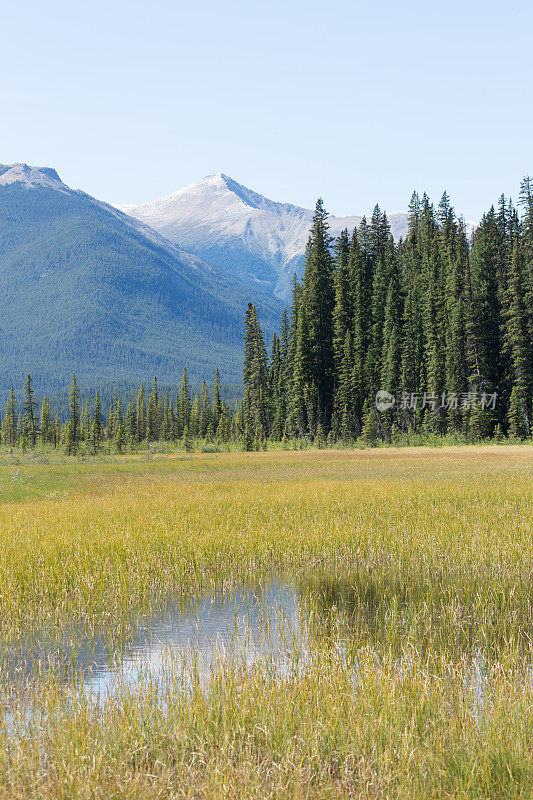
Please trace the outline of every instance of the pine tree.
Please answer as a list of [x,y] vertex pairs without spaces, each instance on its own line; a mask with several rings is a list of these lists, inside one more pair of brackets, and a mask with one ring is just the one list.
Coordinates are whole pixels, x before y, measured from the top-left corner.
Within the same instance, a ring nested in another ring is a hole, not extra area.
[[197,438],[200,436],[200,420],[201,416],[200,403],[200,399],[198,393],[196,393],[193,402],[191,410],[190,421],[190,427],[191,435]]
[[200,410],[200,427],[199,434],[203,439],[207,436],[209,427],[211,420],[211,410],[210,405],[211,405],[208,387],[204,379],[202,382],[200,394],[201,405]]
[[98,451],[101,445],[104,435],[104,430],[101,407],[99,392],[96,391],[94,403],[94,411],[91,435],[92,444],[94,454]]
[[511,256],[506,299],[504,348],[508,351],[511,368],[510,382],[512,387],[511,391],[509,419],[510,427],[514,436],[526,436],[530,433],[531,425],[532,355],[531,343],[528,339],[528,326],[524,300],[525,292],[524,258],[518,241],[515,241]]
[[[475,233],[470,261],[471,265],[471,306],[468,324],[471,342],[470,347],[470,385],[479,397],[491,394],[496,390],[498,384],[500,355],[500,313],[498,298],[496,270],[497,258],[497,231],[494,208],[484,217],[481,224]],[[473,431],[475,438],[484,438],[491,435],[495,422],[494,412],[489,409],[483,409],[477,403],[472,418]]]
[[424,249],[422,261],[421,278],[423,286],[423,297],[422,316],[424,337],[425,379],[426,377],[424,425],[429,432],[444,433],[446,426],[446,414],[443,399],[446,384],[445,367],[445,269],[441,241],[432,206],[426,198],[423,205],[422,225],[421,234]]
[[181,380],[179,395],[178,427],[180,435],[183,437],[190,427],[191,407],[190,394],[189,387],[187,369],[184,367]]
[[420,198],[417,192],[415,190],[411,197],[408,209],[408,236],[410,243],[416,247],[416,243],[420,234],[421,220],[421,207]]
[[[458,233],[457,249],[448,274],[446,297],[446,314],[447,318],[446,337],[446,356],[445,360],[446,378],[446,389],[448,400],[452,398],[448,412],[448,430],[466,433],[465,419],[458,400],[468,391],[467,346],[467,302],[466,287],[469,267],[468,263],[469,255],[464,226],[461,221]],[[458,399],[453,403],[453,397]]]
[[350,330],[346,329],[345,338],[343,348],[343,357],[338,377],[337,389],[335,397],[334,411],[332,429],[335,438],[340,437],[345,444],[356,431],[356,423],[354,417],[354,412],[352,390],[353,357]]
[[137,430],[137,441],[140,442],[146,438],[147,432],[147,411],[143,383],[141,383],[139,389],[136,402]]
[[279,343],[280,343],[280,354],[282,370],[285,368],[289,353],[289,342],[290,334],[288,317],[286,308],[284,307],[281,320]]
[[36,444],[38,428],[36,417],[36,411],[38,404],[35,400],[33,392],[31,375],[28,373],[24,386],[22,433],[25,442],[28,442],[33,449]]
[[280,441],[282,437],[286,414],[285,395],[285,389],[282,377],[283,366],[282,361],[280,340],[274,332],[272,340],[270,362],[268,373],[267,386],[268,416],[271,421],[270,434],[274,440]]
[[306,394],[311,374],[311,352],[307,322],[307,312],[303,305],[298,314],[298,325],[293,377],[291,384],[289,404],[289,426],[291,434],[304,437],[308,429],[308,408],[306,402]]
[[51,414],[49,402],[46,396],[42,400],[40,415],[40,433],[43,444],[49,443],[53,441],[53,422]]
[[522,233],[521,248],[523,253],[524,297],[524,307],[526,312],[528,329],[528,341],[533,343],[533,179],[527,175],[521,183],[520,194],[520,204],[524,212],[521,222],[521,229]]
[[221,384],[219,370],[217,366],[213,387],[212,412],[212,423],[213,427],[216,431],[220,422],[222,411],[222,405]]
[[374,275],[371,306],[372,314],[372,325],[365,360],[365,384],[367,391],[367,399],[374,401],[376,393],[380,387],[381,373],[381,362],[383,350],[383,330],[388,286],[390,281],[390,266],[391,252],[390,247],[384,256],[380,257]]
[[507,417],[509,431],[509,435],[515,438],[526,438],[529,432],[529,427],[527,415],[527,400],[519,384],[515,384],[512,390],[509,405],[509,409]]
[[59,446],[61,439],[61,425],[58,412],[54,418],[53,429],[53,440],[54,448],[57,448]]
[[161,393],[159,393],[157,401],[157,437],[155,441],[159,441],[163,438],[162,434],[164,411],[164,402],[163,397]]
[[253,304],[249,302],[245,313],[244,332],[244,352],[243,375],[243,381],[245,386],[249,385],[251,381],[255,352],[255,328],[257,315],[256,310]]
[[[381,362],[381,388],[387,391],[395,397],[399,396],[402,380],[402,331],[401,326],[404,310],[402,292],[400,282],[399,265],[394,258],[386,299],[383,326],[383,348]],[[389,432],[396,417],[396,407],[385,413],[385,423]]]
[[69,419],[67,429],[67,439],[66,443],[67,449],[69,455],[76,453],[78,448],[80,433],[79,397],[79,391],[75,374],[73,376],[69,392]]
[[338,375],[342,365],[346,334],[352,323],[353,312],[351,292],[349,263],[350,259],[350,243],[347,230],[344,230],[335,244],[334,277],[335,304],[333,310],[333,343],[335,370]]
[[317,202],[305,255],[303,285],[303,299],[309,336],[310,383],[316,388],[316,418],[327,433],[330,426],[333,402],[334,382],[333,313],[335,298],[333,275],[333,262],[330,250],[331,239],[323,202],[320,198]]
[[80,439],[88,443],[91,437],[92,427],[92,419],[90,409],[89,400],[87,399],[84,404],[81,412],[80,425]]
[[174,424],[173,411],[168,390],[167,390],[164,397],[162,413],[162,422],[160,434],[161,438],[165,441],[169,441],[173,438],[174,432]]
[[116,387],[114,384],[113,390],[112,401],[107,415],[106,438],[110,441],[114,441],[117,422],[117,411],[119,407],[119,399]]
[[379,260],[384,258],[386,252],[389,248],[390,242],[390,229],[386,215],[381,213],[380,206],[376,204],[372,215],[369,232],[370,244],[370,255],[373,267],[375,269]]
[[[303,292],[301,284],[298,281],[295,273],[292,280],[292,294],[291,305],[288,329],[288,344],[287,353],[283,367],[283,380],[288,391],[293,379],[294,369],[294,363],[296,351],[299,309],[303,302]],[[287,405],[289,405],[290,400],[287,394]]]
[[242,409],[241,411],[244,431],[243,436],[243,447],[244,451],[250,451],[254,450],[255,436],[255,421],[250,394],[251,394],[250,386],[248,384],[245,388],[244,397],[242,403]]
[[415,291],[413,287],[409,287],[404,306],[402,325],[401,391],[402,397],[396,410],[398,419],[402,428],[409,431],[416,427],[416,408],[412,408],[412,398],[418,397],[419,391],[418,381],[420,361],[420,354],[417,347],[417,317],[414,296]]
[[159,441],[160,425],[159,393],[156,376],[154,380],[151,392],[148,399],[147,418],[147,437],[149,442]]
[[127,440],[128,440],[131,447],[137,439],[137,432],[136,411],[133,399],[130,399],[126,411],[125,428]]
[[16,399],[13,387],[11,386],[2,424],[2,440],[6,445],[12,449],[17,444],[17,424]]
[[[260,428],[262,437],[268,435],[270,424],[267,401],[268,380],[267,359],[266,349],[257,311],[254,305],[249,304],[245,318],[245,359],[243,373],[244,385],[248,390],[248,398],[250,415],[254,420],[253,424]],[[255,439],[255,429],[252,435]]]
[[351,326],[352,332],[353,369],[351,379],[351,389],[354,406],[354,413],[358,426],[361,421],[364,402],[369,390],[366,379],[365,367],[371,326],[371,308],[372,280],[369,257],[360,246],[360,239],[365,243],[367,237],[363,221],[358,232],[356,228],[352,236],[349,259],[349,274],[353,301]]

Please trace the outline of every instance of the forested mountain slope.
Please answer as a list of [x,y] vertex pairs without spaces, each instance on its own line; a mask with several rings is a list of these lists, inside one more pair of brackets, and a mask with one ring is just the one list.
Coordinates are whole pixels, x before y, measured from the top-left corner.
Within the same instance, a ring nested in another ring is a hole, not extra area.
[[157,374],[162,381],[176,381],[186,363],[193,381],[213,375],[218,364],[227,383],[241,380],[242,350],[242,323],[247,302],[252,299],[262,307],[267,326],[274,327],[279,317],[279,303],[258,286],[255,292],[219,268],[212,268],[197,257],[176,248],[147,227],[94,198],[65,186],[53,169],[13,165],[0,168],[0,390],[20,382],[26,371],[35,375],[36,386],[43,385],[49,390],[67,385],[75,370],[81,385],[115,381],[137,381]]

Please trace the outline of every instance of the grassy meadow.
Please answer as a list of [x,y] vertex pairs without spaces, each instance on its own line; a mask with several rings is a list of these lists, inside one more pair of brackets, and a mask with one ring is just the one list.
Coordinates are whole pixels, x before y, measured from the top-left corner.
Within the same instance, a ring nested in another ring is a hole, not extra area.
[[[0,617],[2,712],[0,735],[0,797],[12,798],[326,798],[530,798],[533,792],[533,448],[526,446],[469,447],[167,455],[149,460],[142,458],[0,461]],[[133,628],[172,601],[190,602],[207,591],[266,585],[273,580],[296,588],[300,631],[285,667],[235,657],[218,660],[207,681],[192,667],[169,655],[165,682],[126,683],[99,706],[76,683],[76,662],[72,662],[70,680],[37,662],[17,682],[16,655],[24,643],[68,638],[80,648],[95,630],[118,650]]]

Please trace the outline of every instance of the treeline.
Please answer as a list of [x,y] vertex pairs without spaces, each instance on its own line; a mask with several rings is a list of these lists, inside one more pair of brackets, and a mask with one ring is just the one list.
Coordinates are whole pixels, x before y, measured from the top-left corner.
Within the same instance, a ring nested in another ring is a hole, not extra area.
[[386,217],[376,205],[370,224],[364,219],[351,235],[346,231],[334,242],[328,232],[327,214],[319,199],[305,256],[305,269],[301,283],[294,279],[291,311],[283,315],[279,336],[275,334],[268,359],[256,309],[250,305],[246,316],[243,413],[249,440],[300,438],[347,442],[360,437],[368,441],[386,441],[410,434],[452,435],[472,441],[507,435],[523,439],[532,433],[533,253],[533,179],[524,178],[520,192],[521,216],[505,196],[485,214],[470,242],[462,219],[457,219],[446,193],[435,210],[427,197],[413,194],[409,208],[409,227],[405,240],[394,244]]
[[59,413],[52,413],[48,399],[44,397],[40,405],[35,398],[31,375],[27,375],[20,406],[12,387],[5,408],[0,434],[2,444],[10,448],[33,449],[42,445],[63,448],[67,454],[86,453],[97,453],[103,450],[119,452],[145,444],[167,442],[181,445],[188,451],[198,440],[225,443],[240,435],[236,427],[240,414],[231,412],[222,396],[221,382],[218,368],[211,389],[203,382],[200,392],[191,397],[187,369],[184,368],[179,388],[173,398],[168,390],[160,392],[156,377],[148,394],[141,382],[136,398],[130,398],[126,406],[115,389],[110,407],[104,411],[100,398],[100,392],[96,391],[93,401],[80,402],[80,394],[76,376],[72,378],[69,394],[69,410],[65,419],[61,419]]
[[34,395],[31,378],[28,374],[19,406],[12,387],[5,409],[0,434],[3,446],[33,448],[39,445],[62,447],[70,454],[114,449],[119,452],[155,442],[180,443],[187,451],[202,442],[234,445],[247,450],[265,448],[268,441],[295,446],[385,442],[434,441],[440,437],[471,442],[496,438],[525,439],[533,434],[532,399],[533,377],[533,179],[524,178],[520,192],[521,215],[504,196],[489,210],[469,240],[463,219],[457,219],[446,193],[435,210],[427,196],[412,195],[407,237],[395,244],[385,214],[376,206],[370,221],[332,241],[322,201],[318,201],[308,243],[302,281],[294,277],[291,309],[283,313],[279,335],[274,334],[268,355],[256,307],[250,303],[245,316],[244,347],[244,397],[230,409],[224,400],[218,368],[211,389],[205,382],[192,399],[186,368],[176,392],[160,391],[156,378],[148,393],[142,384],[126,405],[115,389],[110,407],[103,411],[99,393],[82,404],[75,375],[71,383],[67,418],[53,413],[46,396],[39,405]]

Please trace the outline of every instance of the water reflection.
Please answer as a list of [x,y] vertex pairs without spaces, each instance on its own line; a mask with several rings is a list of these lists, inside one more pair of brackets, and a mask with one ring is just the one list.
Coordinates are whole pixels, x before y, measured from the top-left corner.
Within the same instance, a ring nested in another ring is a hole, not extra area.
[[134,684],[147,679],[161,682],[164,678],[169,660],[182,664],[185,672],[193,667],[201,682],[206,683],[218,660],[235,660],[248,667],[259,660],[282,664],[288,660],[295,641],[301,646],[303,639],[298,610],[298,596],[293,586],[272,584],[262,591],[255,589],[239,589],[228,593],[211,592],[191,603],[185,610],[174,607],[138,630],[134,641],[115,663],[105,658],[99,663],[93,659],[86,672],[85,685],[87,690],[100,696],[109,694],[119,678],[121,685]]
[[333,648],[343,662],[357,673],[357,649],[371,647],[379,664],[380,654],[392,655],[398,665],[407,665],[411,648],[420,655],[457,663],[465,661],[485,670],[512,647],[514,656],[519,654],[524,664],[531,664],[531,618],[507,620],[502,613],[492,627],[485,624],[482,631],[474,610],[437,594],[429,601],[427,594],[417,602],[390,584],[378,584],[358,575],[347,578],[316,574],[312,578],[293,582],[271,582],[261,589],[256,587],[206,593],[198,598],[181,599],[138,621],[120,643],[101,633],[86,636],[79,630],[6,648],[1,653],[3,687],[14,693],[25,687],[31,693],[32,685],[49,677],[71,685],[83,686],[85,691],[98,699],[112,695],[116,687],[134,686],[147,682],[162,684],[175,672],[169,665],[181,665],[184,677],[194,669],[195,679],[205,685],[220,660],[248,667],[259,662],[271,666],[279,673],[294,667],[295,659],[304,663],[308,655],[319,648]]
[[225,592],[208,592],[200,597],[172,603],[162,610],[138,622],[120,643],[100,633],[89,636],[73,631],[46,641],[42,639],[3,649],[1,659],[4,682],[20,686],[29,685],[36,679],[45,679],[52,674],[63,683],[78,683],[92,696],[102,698],[113,693],[115,686],[133,685],[146,680],[162,682],[170,660],[183,665],[184,671],[193,667],[201,682],[207,681],[218,660],[234,659],[247,667],[259,660],[281,665],[288,661],[296,643],[300,651],[305,641],[299,613],[298,592],[292,584],[271,583],[264,589],[242,588]]
[[533,653],[533,625],[532,606],[527,596],[521,604],[518,599],[505,604],[498,598],[496,604],[480,601],[479,596],[462,594],[456,587],[415,591],[415,587],[384,580],[376,581],[371,577],[357,573],[350,576],[315,575],[298,584],[300,617],[306,620],[306,631],[310,641],[337,639],[399,654],[407,647],[414,646],[420,654],[443,654],[447,660],[476,657],[481,653],[488,662],[493,662],[512,652],[531,664]]

